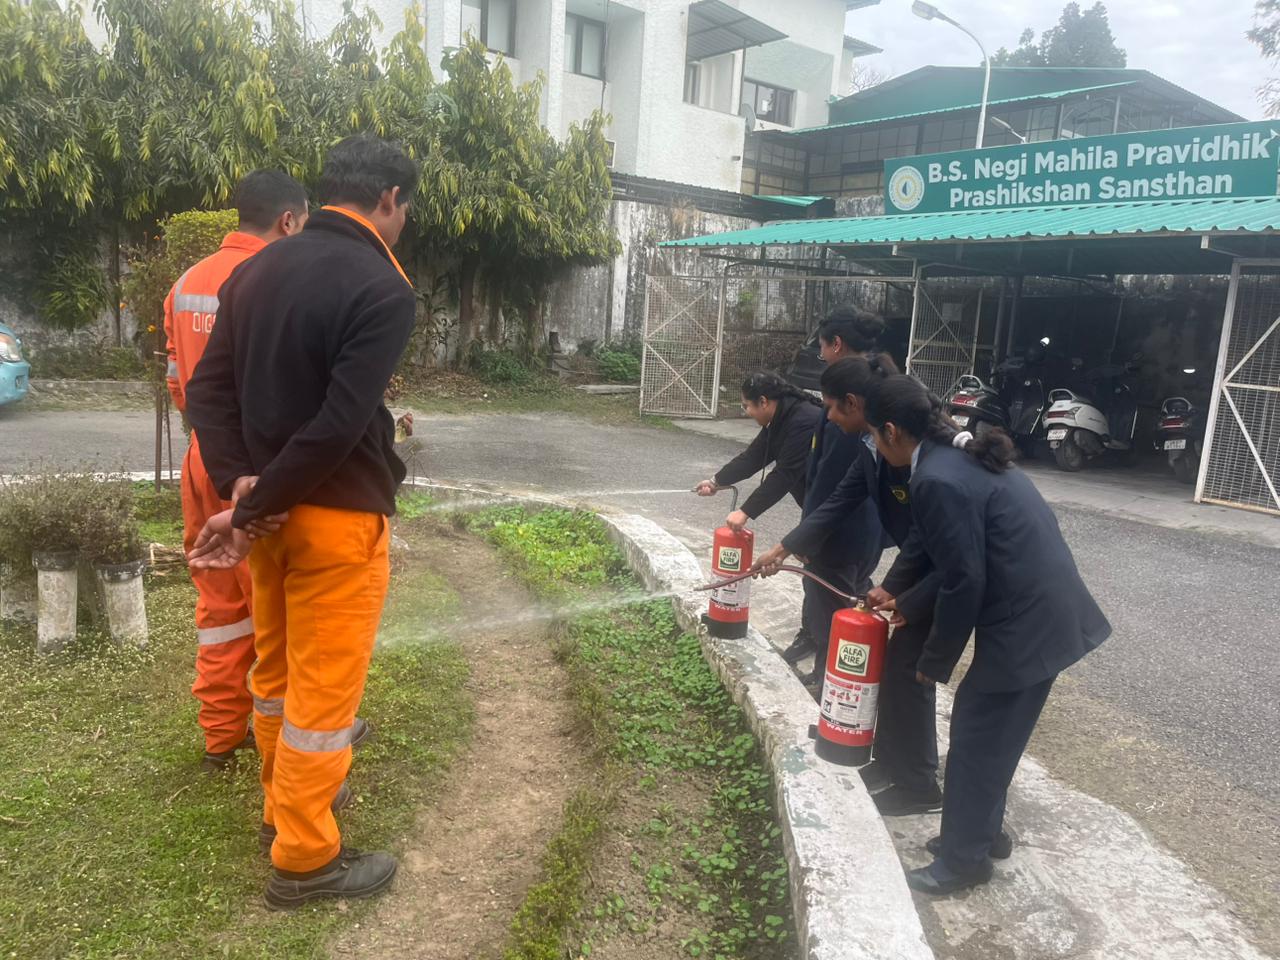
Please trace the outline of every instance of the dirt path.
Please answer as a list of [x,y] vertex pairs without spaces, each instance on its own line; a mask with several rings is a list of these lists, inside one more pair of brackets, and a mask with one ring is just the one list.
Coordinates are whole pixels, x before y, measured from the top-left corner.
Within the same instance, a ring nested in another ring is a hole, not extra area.
[[543,852],[561,822],[562,805],[583,777],[582,751],[573,734],[571,709],[565,697],[565,676],[555,660],[543,625],[537,623],[467,631],[468,621],[489,620],[499,611],[520,612],[534,601],[482,543],[440,530],[428,537],[408,535],[417,562],[446,576],[460,595],[462,612],[456,636],[474,667],[468,687],[478,715],[470,750],[454,764],[439,802],[423,812],[401,858],[401,868],[393,889],[368,918],[331,945],[331,956],[397,960],[483,960],[500,954],[510,921],[529,886],[538,878]]

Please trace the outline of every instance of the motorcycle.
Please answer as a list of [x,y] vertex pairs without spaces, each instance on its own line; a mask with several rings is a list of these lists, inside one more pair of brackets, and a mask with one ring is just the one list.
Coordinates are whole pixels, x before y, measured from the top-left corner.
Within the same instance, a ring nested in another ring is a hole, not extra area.
[[[1128,380],[1138,370],[1139,354],[1123,365],[1106,365],[1087,372],[1086,379],[1090,386],[1084,391],[1060,388],[1049,391],[1050,406],[1044,417],[1050,446],[1058,467],[1071,473],[1082,469],[1086,462],[1108,451],[1136,453],[1135,435],[1138,411]],[[1079,367],[1082,363],[1078,360],[1072,365]]]
[[965,375],[959,379],[957,389],[948,401],[948,412],[951,418],[960,429],[969,431],[976,436],[981,436],[994,426],[1009,431],[1009,413],[996,388],[974,375]]
[[993,386],[974,376],[962,377],[957,390],[949,400],[948,412],[959,427],[980,436],[993,427],[1000,427],[1010,434],[1023,453],[1030,454],[1047,405],[1041,373],[1046,355],[1043,347],[1033,347],[1023,356],[1010,356],[997,365],[992,376]]
[[[1163,401],[1155,430],[1154,445],[1155,449],[1166,454],[1170,468],[1179,481],[1187,484],[1194,483],[1198,476],[1205,431],[1205,424],[1201,409],[1184,396],[1172,396]],[[1195,374],[1194,369],[1187,369],[1184,373]]]

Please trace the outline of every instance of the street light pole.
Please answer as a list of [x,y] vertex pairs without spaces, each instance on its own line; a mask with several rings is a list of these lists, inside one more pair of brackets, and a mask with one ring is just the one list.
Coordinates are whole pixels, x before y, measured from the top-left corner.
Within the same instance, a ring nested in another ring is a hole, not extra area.
[[915,0],[912,6],[912,12],[923,19],[928,20],[938,19],[955,27],[967,35],[977,44],[982,56],[984,68],[984,78],[975,148],[983,148],[984,137],[991,71],[990,59],[982,43],[975,34],[958,22],[945,14],[935,6],[922,0]]

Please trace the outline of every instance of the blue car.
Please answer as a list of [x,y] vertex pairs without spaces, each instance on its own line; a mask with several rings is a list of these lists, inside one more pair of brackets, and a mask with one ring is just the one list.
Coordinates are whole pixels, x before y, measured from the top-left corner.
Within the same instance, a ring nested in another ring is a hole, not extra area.
[[30,366],[23,358],[21,350],[21,343],[14,330],[0,323],[0,405],[23,399],[28,394]]

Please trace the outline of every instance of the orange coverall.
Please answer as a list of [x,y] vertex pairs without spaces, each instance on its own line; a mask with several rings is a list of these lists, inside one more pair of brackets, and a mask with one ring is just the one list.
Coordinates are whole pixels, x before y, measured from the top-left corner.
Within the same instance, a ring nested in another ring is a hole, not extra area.
[[[255,659],[251,577],[245,563],[229,570],[194,569],[190,571],[198,592],[195,620],[198,640],[195,682],[191,690],[200,703],[199,722],[205,733],[205,750],[210,753],[226,753],[244,741],[253,705],[247,678]],[[236,267],[267,245],[263,239],[237,231],[227,235],[218,251],[190,268],[176,283],[164,302],[164,323],[168,346],[167,384],[178,410],[185,410],[185,388],[208,343],[218,309],[218,290]],[[194,433],[183,464],[181,489],[184,521],[184,549],[190,551],[207,518],[232,506],[219,497],[201,459]]]

